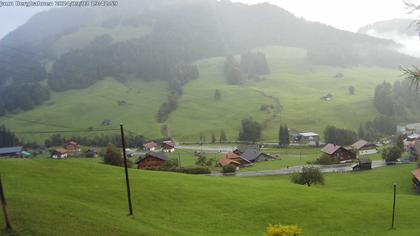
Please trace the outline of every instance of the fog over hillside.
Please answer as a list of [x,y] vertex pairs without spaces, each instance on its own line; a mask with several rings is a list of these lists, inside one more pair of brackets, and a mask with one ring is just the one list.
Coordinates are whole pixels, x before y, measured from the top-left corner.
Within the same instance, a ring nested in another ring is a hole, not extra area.
[[358,32],[369,35],[374,37],[393,40],[400,45],[399,51],[405,54],[417,57],[420,57],[420,39],[417,31],[417,27],[416,22],[412,19],[394,19],[392,20],[377,22],[373,24],[360,28]]

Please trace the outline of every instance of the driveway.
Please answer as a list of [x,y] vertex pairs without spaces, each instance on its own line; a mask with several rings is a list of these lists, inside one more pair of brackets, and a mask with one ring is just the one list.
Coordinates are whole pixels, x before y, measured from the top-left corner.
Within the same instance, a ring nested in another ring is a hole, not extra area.
[[[234,175],[230,175],[228,176],[249,177],[266,176],[279,175],[283,175],[292,174],[298,172],[300,172],[304,166],[305,165],[300,165],[302,166],[295,166],[287,168],[275,170],[257,171],[241,172],[235,173]],[[330,165],[326,166],[316,165],[311,165],[311,166],[319,168],[321,172],[326,173],[333,173],[337,172],[340,173],[345,172],[349,172],[353,171],[351,167],[352,164],[340,164],[338,165]],[[386,166],[385,162],[381,160],[375,160],[373,161],[372,162],[372,168],[377,168]],[[221,173],[211,173],[213,174],[209,174],[209,176],[225,176]]]

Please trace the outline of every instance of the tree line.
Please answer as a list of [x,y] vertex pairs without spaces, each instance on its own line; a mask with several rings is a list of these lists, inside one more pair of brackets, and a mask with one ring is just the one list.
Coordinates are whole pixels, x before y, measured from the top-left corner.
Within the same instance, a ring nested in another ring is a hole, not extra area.
[[226,57],[225,66],[224,70],[225,76],[229,84],[238,85],[245,83],[246,81],[250,81],[258,79],[258,76],[265,75],[270,73],[270,71],[266,58],[264,54],[260,52],[255,53],[251,52],[247,52],[242,54],[241,53],[240,64],[236,62],[235,57],[231,56]]

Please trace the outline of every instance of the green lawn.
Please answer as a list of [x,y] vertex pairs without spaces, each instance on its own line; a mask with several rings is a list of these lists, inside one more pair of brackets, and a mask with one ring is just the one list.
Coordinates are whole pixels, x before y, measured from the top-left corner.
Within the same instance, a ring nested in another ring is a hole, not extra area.
[[[4,182],[12,223],[20,235],[183,235],[237,235],[250,236],[261,235],[267,225],[271,223],[297,224],[304,229],[304,235],[420,235],[417,218],[420,205],[419,196],[412,189],[410,171],[416,166],[412,165],[392,166],[365,172],[326,175],[326,185],[309,187],[291,184],[287,176],[248,178],[196,176],[179,174],[130,170],[134,212],[134,217],[128,217],[123,168],[108,166],[79,158],[66,160],[0,160],[0,169]],[[388,231],[390,224],[393,182],[398,184],[398,193],[396,222],[397,230]]]
[[281,169],[294,166],[307,164],[307,162],[316,160],[320,155],[320,148],[292,148],[282,149],[270,148],[266,148],[261,150],[263,152],[274,156],[278,156],[278,160],[257,163],[253,163],[253,166],[239,169],[242,172],[251,171],[272,170]]

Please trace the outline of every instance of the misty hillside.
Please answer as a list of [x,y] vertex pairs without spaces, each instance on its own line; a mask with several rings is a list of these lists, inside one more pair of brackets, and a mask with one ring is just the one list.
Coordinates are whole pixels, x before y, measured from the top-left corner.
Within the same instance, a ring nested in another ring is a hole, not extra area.
[[420,48],[418,26],[419,26],[415,20],[411,19],[393,19],[391,20],[381,21],[360,28],[357,33],[359,33],[379,38],[391,40],[398,44],[398,50],[402,53],[420,58]]
[[418,33],[416,23],[413,19],[393,19],[389,20],[376,22],[360,28],[357,33],[365,34],[369,34],[370,31],[374,31],[379,34],[384,34],[392,32],[394,32],[401,35],[412,36],[418,36]]
[[270,4],[248,5],[226,1],[204,0],[176,1],[162,0],[123,1],[118,8],[66,8],[54,9],[37,14],[21,27],[5,36],[0,43],[0,115],[30,110],[50,99],[53,93],[87,88],[106,78],[111,78],[123,83],[133,80],[152,81],[162,81],[167,91],[167,97],[153,117],[157,115],[159,123],[164,123],[175,108],[183,92],[183,86],[189,82],[200,78],[202,72],[194,62],[201,59],[241,54],[258,47],[277,45],[288,47],[301,48],[306,51],[305,60],[312,65],[318,65],[348,68],[360,66],[369,66],[395,69],[400,65],[420,64],[419,59],[401,54],[394,50],[399,46],[391,40],[385,40],[340,30],[318,23],[313,23],[297,17],[278,7]]

